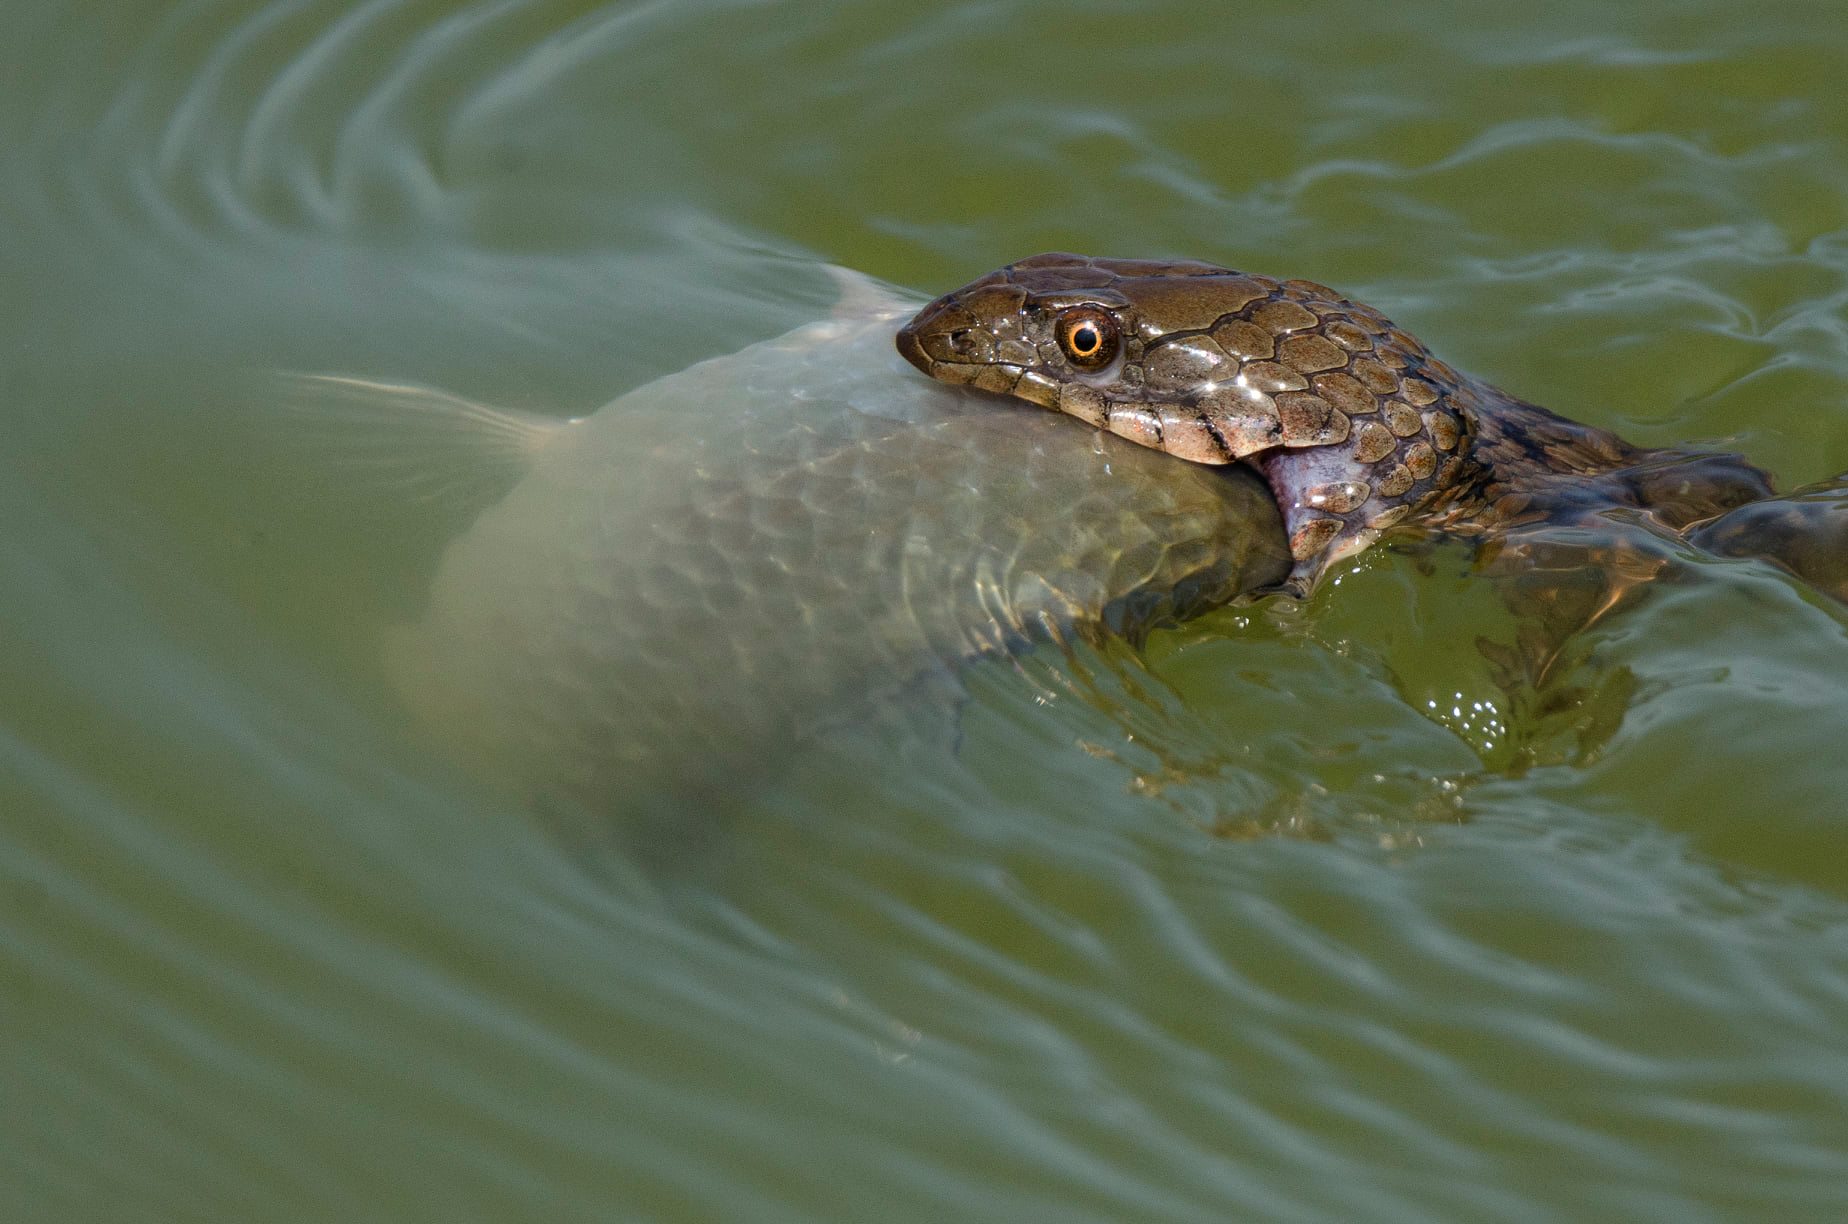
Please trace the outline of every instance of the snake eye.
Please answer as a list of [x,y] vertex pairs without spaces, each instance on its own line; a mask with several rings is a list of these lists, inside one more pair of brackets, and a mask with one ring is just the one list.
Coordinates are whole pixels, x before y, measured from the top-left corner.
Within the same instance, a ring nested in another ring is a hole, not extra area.
[[1109,312],[1093,306],[1079,306],[1068,309],[1059,316],[1055,328],[1056,339],[1065,356],[1075,365],[1087,369],[1095,369],[1108,364],[1116,355],[1120,332],[1115,319]]

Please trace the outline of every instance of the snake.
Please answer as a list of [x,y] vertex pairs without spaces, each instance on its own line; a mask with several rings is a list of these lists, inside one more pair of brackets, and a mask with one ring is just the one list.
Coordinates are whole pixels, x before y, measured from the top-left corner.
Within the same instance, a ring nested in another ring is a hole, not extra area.
[[897,349],[912,365],[938,381],[1029,402],[1196,465],[1248,465],[1263,474],[1282,515],[1293,565],[1281,589],[1305,597],[1335,565],[1389,534],[1415,532],[1473,540],[1504,569],[1602,569],[1616,578],[1592,602],[1602,609],[1661,570],[1675,547],[1765,560],[1848,602],[1848,478],[1838,477],[1779,497],[1766,473],[1735,453],[1636,446],[1609,430],[1567,419],[1454,367],[1376,309],[1311,280],[1273,278],[1192,260],[1135,260],[1050,252],[1009,264],[929,303],[896,333]]

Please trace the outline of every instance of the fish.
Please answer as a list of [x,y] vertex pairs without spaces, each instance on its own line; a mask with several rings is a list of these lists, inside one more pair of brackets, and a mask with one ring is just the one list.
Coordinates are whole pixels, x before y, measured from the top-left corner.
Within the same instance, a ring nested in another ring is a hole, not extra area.
[[[384,654],[395,686],[426,736],[536,809],[596,821],[684,822],[730,806],[831,730],[894,714],[954,715],[965,670],[979,660],[1112,635],[1130,640],[1278,584],[1291,569],[1289,545],[1271,493],[1252,472],[1189,465],[1072,422],[917,378],[893,349],[895,330],[922,302],[845,273],[843,298],[831,316],[645,384],[576,421],[540,421],[431,392],[421,393],[485,446],[517,453],[524,471],[443,550],[421,619],[390,631]],[[380,399],[418,399],[418,389],[391,388]],[[367,384],[344,377],[344,394]]]

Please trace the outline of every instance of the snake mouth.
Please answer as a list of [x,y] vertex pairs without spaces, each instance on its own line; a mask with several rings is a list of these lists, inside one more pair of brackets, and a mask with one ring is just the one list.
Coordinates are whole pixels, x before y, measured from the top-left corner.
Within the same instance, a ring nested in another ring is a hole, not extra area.
[[897,333],[895,340],[898,352],[923,373],[939,380],[956,384],[975,383],[981,367],[1000,364],[1000,355],[992,335],[979,327],[959,325],[963,320],[942,317],[943,311],[927,310]]
[[915,322],[897,332],[896,345],[899,354],[926,376],[951,385],[974,385],[988,363],[975,360],[959,360],[968,346],[967,334],[939,328],[924,329]]
[[963,386],[1005,397],[1028,400],[1049,408],[1057,405],[1052,383],[1045,379],[1029,380],[1022,365],[997,360],[997,346],[992,336],[979,328],[958,326],[922,316],[898,332],[895,338],[897,350],[909,363],[934,380],[954,386]]
[[910,363],[926,375],[932,375],[934,363],[932,358],[927,354],[921,337],[916,327],[908,325],[898,331],[895,342],[898,352]]

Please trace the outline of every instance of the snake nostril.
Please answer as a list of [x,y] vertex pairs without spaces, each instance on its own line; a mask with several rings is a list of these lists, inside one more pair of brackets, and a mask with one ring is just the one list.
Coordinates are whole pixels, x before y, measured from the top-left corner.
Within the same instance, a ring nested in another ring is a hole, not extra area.
[[951,349],[959,354],[968,354],[974,347],[970,329],[955,329],[950,332],[947,338]]

